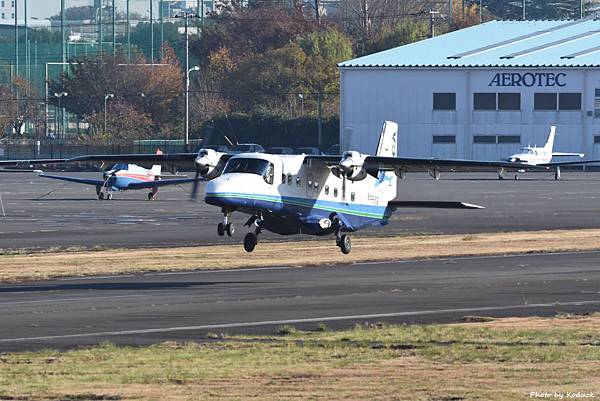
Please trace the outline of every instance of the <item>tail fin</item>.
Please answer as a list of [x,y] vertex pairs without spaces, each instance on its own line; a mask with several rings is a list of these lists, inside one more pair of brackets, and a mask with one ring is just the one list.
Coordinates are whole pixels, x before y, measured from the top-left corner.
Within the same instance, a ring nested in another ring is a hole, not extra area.
[[[390,157],[396,157],[397,153],[397,146],[398,124],[391,121],[385,121],[383,127],[379,141],[376,154],[377,156]],[[379,171],[376,184],[375,185],[380,194],[385,198],[385,201],[390,201],[396,197],[397,179],[395,173],[390,171]]]
[[[162,166],[160,165],[153,165],[150,171],[151,174],[155,176],[159,176],[160,175],[162,170]],[[156,151],[157,156],[158,155],[162,155],[163,153],[160,149],[159,147]]]
[[396,157],[397,153],[397,144],[398,124],[394,122],[390,121],[385,121],[384,123],[376,153],[377,156]]
[[550,132],[546,143],[544,147],[544,150],[551,153],[553,149],[554,140],[555,136],[556,128],[555,126],[551,126],[550,128]]

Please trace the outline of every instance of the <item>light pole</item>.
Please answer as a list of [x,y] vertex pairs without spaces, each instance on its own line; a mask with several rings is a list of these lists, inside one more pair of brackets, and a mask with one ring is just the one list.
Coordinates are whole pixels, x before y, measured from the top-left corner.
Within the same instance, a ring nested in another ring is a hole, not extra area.
[[304,95],[302,94],[298,94],[298,96],[301,102],[301,114],[303,117],[304,113]]
[[[57,92],[54,93],[54,98],[55,96],[58,100],[58,111],[62,114],[61,102],[61,98],[64,97],[68,96],[68,92],[63,91],[59,93]],[[62,132],[62,136],[59,128],[61,127],[60,126],[57,122],[56,126],[56,130],[58,135],[58,139],[63,138],[64,140],[64,132]],[[58,122],[59,121],[58,116],[56,116],[56,121]],[[62,126],[62,131],[64,131],[64,122]],[[58,114],[58,113],[59,112],[55,113]]]
[[[187,70],[186,76],[185,99],[185,152],[189,151],[189,91],[190,81],[189,74],[193,71],[199,71],[201,67],[195,66]],[[186,51],[186,65],[187,63],[187,53]],[[187,43],[187,38],[186,41]]]
[[110,93],[108,94],[106,94],[104,98],[104,132],[105,136],[107,132],[107,102],[109,98],[113,98],[114,96],[114,94]]

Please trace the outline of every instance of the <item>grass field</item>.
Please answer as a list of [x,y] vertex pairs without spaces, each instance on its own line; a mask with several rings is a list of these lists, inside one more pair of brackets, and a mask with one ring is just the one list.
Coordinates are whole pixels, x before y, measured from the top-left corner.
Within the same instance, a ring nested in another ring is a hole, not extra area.
[[313,332],[298,332],[292,327],[281,327],[273,336],[255,337],[229,337],[216,333],[207,336],[209,340],[199,343],[163,343],[148,347],[122,347],[109,344],[63,352],[48,350],[33,352],[0,354],[0,400],[314,400],[527,400],[532,391],[558,393],[576,392],[600,394],[600,315],[517,319],[483,319],[479,322],[447,325],[409,325],[403,326],[363,325],[347,331],[330,332],[325,325],[316,326]]
[[600,249],[600,229],[582,229],[578,230],[566,230],[496,233],[465,235],[416,235],[370,239],[358,237],[353,240],[353,249],[351,255],[342,255],[331,240],[290,242],[280,243],[260,243],[252,254],[247,254],[239,243],[231,245],[146,249],[115,249],[91,251],[28,253],[0,253],[0,282],[14,282],[26,280],[37,280],[68,276],[101,275],[163,271],[275,266],[316,265],[423,258],[522,253],[594,250]]

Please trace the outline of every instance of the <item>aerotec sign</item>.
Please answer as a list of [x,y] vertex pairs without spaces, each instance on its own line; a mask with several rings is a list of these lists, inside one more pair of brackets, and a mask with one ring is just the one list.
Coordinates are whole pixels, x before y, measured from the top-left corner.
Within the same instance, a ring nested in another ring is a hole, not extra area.
[[562,87],[567,86],[565,82],[567,74],[565,73],[556,73],[550,72],[546,73],[542,72],[529,72],[525,73],[509,72],[504,73],[496,73],[488,85],[488,86],[493,87]]

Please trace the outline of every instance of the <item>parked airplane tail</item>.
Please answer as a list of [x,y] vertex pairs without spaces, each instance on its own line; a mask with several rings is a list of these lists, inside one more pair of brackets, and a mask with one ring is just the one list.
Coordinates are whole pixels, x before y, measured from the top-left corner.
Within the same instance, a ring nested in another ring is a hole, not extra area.
[[544,150],[550,153],[552,152],[554,141],[556,131],[556,127],[555,126],[551,126],[550,128],[550,132],[546,143],[544,147]]
[[397,146],[398,124],[394,122],[390,121],[385,121],[383,127],[380,137],[379,142],[376,153],[377,156],[396,157],[397,153]]
[[[151,169],[150,168],[150,173],[155,176],[157,176],[161,175],[162,167],[161,165],[153,165]],[[157,149],[156,152],[157,155],[161,155],[164,153],[159,149]]]
[[[376,153],[376,156],[392,157],[396,157],[397,153],[398,124],[391,121],[385,121],[383,127],[380,137]],[[392,200],[396,197],[397,177],[393,171],[380,171],[378,174],[378,178],[376,186],[379,191],[386,199],[386,201]]]

